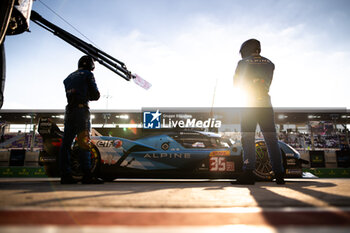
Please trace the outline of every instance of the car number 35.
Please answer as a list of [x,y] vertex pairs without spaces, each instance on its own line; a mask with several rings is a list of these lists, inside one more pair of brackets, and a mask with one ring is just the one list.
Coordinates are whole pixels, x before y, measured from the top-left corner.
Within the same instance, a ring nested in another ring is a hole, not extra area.
[[209,161],[210,166],[209,167],[210,171],[226,171],[226,158],[224,157],[211,157]]

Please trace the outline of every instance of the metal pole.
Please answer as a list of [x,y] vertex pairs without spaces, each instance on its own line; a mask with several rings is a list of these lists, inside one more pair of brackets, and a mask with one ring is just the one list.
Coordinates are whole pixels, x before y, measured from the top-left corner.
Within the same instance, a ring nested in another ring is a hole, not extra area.
[[33,151],[34,146],[36,137],[35,138],[36,124],[33,125],[33,130],[31,144],[30,151]]
[[314,139],[313,129],[310,122],[309,123],[310,130],[311,144],[311,150],[315,150]]

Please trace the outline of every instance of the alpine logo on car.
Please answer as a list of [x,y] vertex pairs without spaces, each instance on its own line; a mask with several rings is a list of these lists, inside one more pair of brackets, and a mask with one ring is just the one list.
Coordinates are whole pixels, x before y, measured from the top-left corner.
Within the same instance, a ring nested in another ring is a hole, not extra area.
[[159,159],[163,158],[176,159],[189,159],[191,158],[191,154],[189,153],[148,153],[144,155],[144,158],[148,158]]
[[164,150],[168,150],[169,148],[169,143],[163,143],[161,146],[162,149]]

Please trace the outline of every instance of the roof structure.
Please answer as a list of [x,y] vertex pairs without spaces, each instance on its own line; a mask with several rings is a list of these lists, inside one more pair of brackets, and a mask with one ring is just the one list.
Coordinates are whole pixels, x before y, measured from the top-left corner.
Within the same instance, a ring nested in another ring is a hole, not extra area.
[[[345,108],[275,108],[275,120],[276,124],[306,124],[311,121],[319,121],[332,122],[338,124],[350,124],[350,111]],[[0,122],[3,124],[34,124],[38,122],[41,117],[48,117],[52,119],[58,124],[63,123],[64,115],[64,109],[42,109],[38,110],[32,109],[5,109],[0,111]],[[170,108],[164,109],[160,108],[160,112],[167,115],[173,114],[176,118],[180,118],[185,114],[190,117],[201,119],[213,118],[221,120],[223,124],[239,124],[239,113],[242,108],[216,108],[212,109],[208,108]],[[93,124],[130,124],[130,122],[137,124],[142,123],[142,110],[134,110],[123,109],[119,110],[90,110],[92,117]]]

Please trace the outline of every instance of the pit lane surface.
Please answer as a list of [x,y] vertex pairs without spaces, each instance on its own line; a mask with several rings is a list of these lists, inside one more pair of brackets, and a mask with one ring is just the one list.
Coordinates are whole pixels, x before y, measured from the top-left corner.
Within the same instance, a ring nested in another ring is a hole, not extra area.
[[47,232],[53,230],[59,232],[75,232],[79,229],[85,232],[111,231],[128,232],[206,232],[217,231],[228,232],[234,230],[244,231],[275,232],[316,232],[350,232],[350,179],[289,179],[283,187],[271,182],[259,182],[254,185],[233,185],[226,180],[166,180],[119,180],[101,185],[61,185],[58,179],[0,179],[0,232]]

